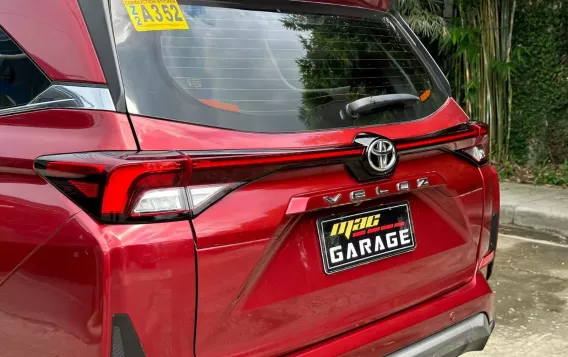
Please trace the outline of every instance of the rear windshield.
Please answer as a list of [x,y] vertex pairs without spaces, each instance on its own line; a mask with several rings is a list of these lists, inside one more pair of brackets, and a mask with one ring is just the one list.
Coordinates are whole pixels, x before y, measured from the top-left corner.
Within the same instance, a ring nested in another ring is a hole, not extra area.
[[[447,94],[437,85],[394,18],[388,14],[368,10],[348,10],[339,6],[295,4],[292,8],[257,9],[204,6],[189,2],[179,1],[180,13],[174,13],[175,4],[169,14],[157,6],[134,0],[112,0],[113,26],[129,113],[196,124],[253,132],[291,132],[403,122],[424,118],[438,109],[447,98]],[[422,101],[387,106],[368,111],[356,118],[339,114],[347,104],[362,98],[386,94],[410,94],[421,97]],[[174,31],[162,25],[168,15],[178,17],[177,27]],[[129,14],[126,6],[134,6]]]

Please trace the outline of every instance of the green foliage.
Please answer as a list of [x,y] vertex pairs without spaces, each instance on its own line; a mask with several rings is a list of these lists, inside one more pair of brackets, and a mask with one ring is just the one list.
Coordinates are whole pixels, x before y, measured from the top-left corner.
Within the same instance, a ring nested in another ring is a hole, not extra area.
[[499,174],[501,180],[520,183],[543,185],[551,185],[568,187],[568,160],[559,165],[545,164],[533,167],[528,167],[524,165],[520,165],[509,160],[501,162],[494,162],[493,164],[496,168]]
[[508,62],[501,60],[495,60],[491,62],[490,61],[491,70],[496,74],[502,78],[505,79],[508,77],[509,73],[514,73],[516,68],[515,64],[512,62]]
[[511,33],[513,27],[516,9],[516,0],[455,0],[454,5],[455,17],[450,26],[449,35],[443,42],[441,50],[452,55],[454,72],[453,81],[455,92],[455,97],[472,119],[490,124],[490,133],[491,153],[494,158],[502,159],[507,157],[512,97],[511,77],[517,68],[514,60],[519,56],[512,56]]
[[540,168],[536,170],[537,174],[534,183],[537,184],[545,184],[559,186],[568,186],[568,165],[564,164],[555,169],[551,170],[546,167],[544,168]]
[[398,8],[402,16],[409,25],[415,34],[417,34],[427,49],[441,68],[446,69],[451,68],[452,59],[447,56],[447,52],[441,50],[441,48],[448,38],[450,34],[447,22],[443,16],[444,0],[398,0]]
[[[305,56],[295,59],[304,89],[302,95],[302,106],[300,110],[300,119],[310,128],[321,128],[332,125],[341,126],[348,124],[346,120],[328,114],[332,112],[339,114],[345,107],[346,103],[365,97],[387,94],[398,88],[409,88],[413,94],[419,95],[425,91],[433,89],[428,75],[423,68],[416,66],[416,59],[408,55],[408,45],[386,17],[381,21],[359,19],[355,25],[350,18],[307,15],[288,15],[281,20],[284,27],[297,32],[305,52]],[[389,123],[398,121],[402,115],[420,116],[421,111],[432,113],[435,109],[435,99],[439,94],[434,90],[430,99],[415,109],[402,106],[396,106],[354,119],[358,126]]]
[[[556,164],[564,163],[568,155],[568,0],[520,0],[517,19],[513,39],[514,43],[522,54],[523,60],[516,65],[513,81],[514,91],[510,151],[512,160],[537,167],[542,162],[549,161]],[[544,182],[557,182],[555,174],[543,172],[537,180]]]
[[[324,127],[326,118],[322,110],[329,110],[330,106],[335,106],[338,112],[345,103],[370,95],[372,89],[385,87],[388,83],[386,78],[366,78],[364,66],[369,66],[361,56],[369,50],[375,56],[374,60],[378,59],[387,60],[386,52],[382,51],[378,43],[372,43],[375,38],[372,26],[354,27],[350,25],[349,20],[338,18],[321,21],[315,16],[301,15],[290,15],[281,20],[284,26],[299,33],[301,43],[306,52],[304,57],[296,59],[301,75],[301,81],[305,89],[303,96],[303,106],[300,110],[302,120],[311,128]],[[325,88],[333,88],[333,91],[326,91]],[[382,94],[379,89],[375,95]]]
[[419,36],[423,38],[427,38],[433,41],[445,38],[448,34],[448,30],[444,19],[441,15],[443,9],[444,1],[442,0],[398,0],[398,7],[400,12],[414,32]]
[[[442,64],[451,79],[455,97],[472,119],[490,123],[491,139],[493,159],[499,161],[500,173],[504,178],[511,177],[529,183],[566,185],[568,174],[567,164],[568,152],[568,0],[454,0],[454,17],[448,25],[447,35],[430,35],[430,41],[438,42],[439,56],[452,59]],[[418,15],[424,11],[429,11],[438,16],[440,7],[428,7],[428,0],[401,0],[407,21],[414,22],[413,29],[423,36],[430,33],[421,29],[428,28],[428,17]],[[426,26],[418,26],[419,22],[426,22]],[[415,11],[410,10],[411,5],[415,7]]]

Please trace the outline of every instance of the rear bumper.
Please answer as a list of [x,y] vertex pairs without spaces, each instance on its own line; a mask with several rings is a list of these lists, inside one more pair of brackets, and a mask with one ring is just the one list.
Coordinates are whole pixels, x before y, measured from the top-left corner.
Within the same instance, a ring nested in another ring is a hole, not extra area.
[[494,326],[494,321],[489,322],[487,316],[483,312],[459,323],[398,351],[387,357],[428,357],[432,356],[447,357],[457,357],[467,352],[483,350],[490,336]]
[[[358,329],[351,331],[288,355],[288,357],[327,357],[331,356],[354,357],[370,357],[387,356],[392,357],[423,356],[433,356],[432,351],[437,351],[436,356],[445,357],[457,356],[465,352],[483,348],[492,330],[494,295],[484,276],[478,272],[472,280],[460,288],[434,299],[381,320],[370,323]],[[467,328],[462,328],[463,323]]]

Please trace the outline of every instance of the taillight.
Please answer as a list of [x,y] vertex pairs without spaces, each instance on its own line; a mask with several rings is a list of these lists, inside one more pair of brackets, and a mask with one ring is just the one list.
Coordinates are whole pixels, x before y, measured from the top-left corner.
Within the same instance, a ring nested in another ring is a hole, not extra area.
[[182,154],[174,152],[154,152],[150,153],[122,152],[96,152],[47,156],[36,159],[35,170],[44,177],[83,209],[103,222],[114,223],[143,221],[147,222],[180,219],[185,218],[214,198],[223,190],[235,185],[235,183],[221,183],[191,186],[190,180],[192,167],[190,158]]
[[474,145],[457,151],[462,154],[466,157],[471,160],[478,165],[483,165],[487,163],[489,155],[489,140],[488,125],[481,123],[471,124],[472,129],[477,130],[477,137]]
[[[365,147],[362,143],[355,142],[348,146],[294,150],[252,151],[243,150],[211,152],[205,151],[169,152],[96,152],[45,156],[36,159],[34,166],[37,172],[87,212],[101,221],[110,223],[147,222],[184,219],[198,214],[229,192],[250,181],[288,167],[293,167],[343,163],[347,165],[361,162]],[[397,140],[394,145],[401,154],[419,150],[441,149],[459,153],[479,165],[487,161],[488,144],[487,127],[481,124],[464,124],[420,138]]]
[[222,197],[236,188],[250,181],[289,166],[316,165],[343,162],[347,160],[359,160],[364,149],[358,145],[337,148],[275,151],[269,152],[239,151],[225,152],[97,152],[44,156],[37,159],[34,166],[37,172],[88,213],[106,223],[150,222],[185,219],[198,214]]

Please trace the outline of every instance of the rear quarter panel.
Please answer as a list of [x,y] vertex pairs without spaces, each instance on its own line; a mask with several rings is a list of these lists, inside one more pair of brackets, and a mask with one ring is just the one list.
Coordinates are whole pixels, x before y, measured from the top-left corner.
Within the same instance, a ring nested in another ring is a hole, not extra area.
[[2,357],[43,356],[99,356],[100,334],[89,332],[93,329],[100,329],[100,316],[94,313],[97,309],[95,286],[100,283],[96,274],[99,266],[95,258],[97,254],[94,243],[81,232],[66,236],[62,227],[74,217],[80,209],[34,171],[33,162],[39,156],[50,154],[99,150],[134,150],[136,146],[126,116],[117,114],[93,111],[47,110],[0,117],[0,342]]

